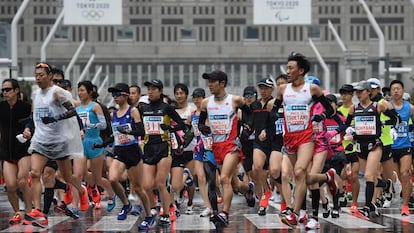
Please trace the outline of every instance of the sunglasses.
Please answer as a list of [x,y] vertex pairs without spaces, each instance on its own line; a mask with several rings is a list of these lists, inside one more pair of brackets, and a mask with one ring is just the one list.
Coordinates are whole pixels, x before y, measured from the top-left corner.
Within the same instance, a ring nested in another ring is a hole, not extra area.
[[2,92],[8,92],[14,89],[12,88],[2,88],[2,90],[1,88]]
[[36,63],[36,68],[43,68],[47,69],[47,73],[50,73],[51,71],[51,69],[49,65],[45,63],[38,63],[37,65]]
[[119,97],[123,94],[121,92],[112,92],[112,97]]
[[58,79],[54,79],[52,80],[54,84],[60,84],[64,81],[59,79]]
[[389,97],[391,97],[391,93],[387,92],[386,93],[385,91],[384,96]]

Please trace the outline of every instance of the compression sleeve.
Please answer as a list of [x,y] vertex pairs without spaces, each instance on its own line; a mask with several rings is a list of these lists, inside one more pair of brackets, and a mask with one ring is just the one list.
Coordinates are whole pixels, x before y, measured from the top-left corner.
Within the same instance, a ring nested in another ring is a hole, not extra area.
[[317,96],[316,101],[322,104],[325,109],[325,111],[324,113],[326,117],[331,118],[333,117],[333,115],[335,112],[333,108],[329,102],[324,95],[322,95],[318,97]]
[[184,122],[179,115],[175,110],[173,107],[169,106],[166,108],[166,112],[171,118],[173,120],[178,124],[174,126],[175,131],[176,130],[185,130],[186,128],[186,126]]
[[347,127],[346,126],[342,121],[338,115],[339,114],[334,114],[333,118],[338,124],[339,127],[335,130],[339,133],[340,133],[346,130]]
[[93,124],[88,125],[88,128],[90,128],[102,130],[106,129],[107,125],[105,117],[103,114],[97,114],[98,122],[99,123]]
[[278,111],[282,104],[282,101],[278,99],[275,99],[272,110],[273,112],[278,113]]
[[399,115],[395,110],[396,109],[388,109],[383,113],[387,116],[390,117],[390,120],[386,121],[387,126],[388,125],[392,125],[395,128],[400,124],[401,120],[400,116]]
[[145,132],[143,122],[138,122],[134,124],[131,131],[130,131],[127,133],[135,136],[144,136],[145,134]]

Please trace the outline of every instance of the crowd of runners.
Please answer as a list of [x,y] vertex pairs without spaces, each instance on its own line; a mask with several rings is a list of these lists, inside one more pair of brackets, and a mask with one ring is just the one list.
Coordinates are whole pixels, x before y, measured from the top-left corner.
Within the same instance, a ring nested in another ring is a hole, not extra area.
[[[21,100],[21,90],[16,79],[7,79],[2,82],[0,109],[0,157],[9,202],[15,214],[8,223],[47,227],[50,209],[77,219],[80,211],[105,208],[109,213],[121,205],[120,212],[114,215],[114,219],[125,220],[129,214],[142,216],[138,229],[147,230],[156,225],[168,226],[180,216],[180,210],[189,215],[194,214],[193,199],[197,189],[205,208],[198,214],[223,227],[229,225],[232,197],[237,193],[245,195],[247,207],[257,208],[257,215],[267,215],[270,200],[280,203],[280,214],[282,222],[290,226],[304,224],[307,230],[320,228],[318,218],[320,206],[323,218],[339,218],[341,207],[350,206],[351,214],[366,219],[379,217],[378,208],[400,207],[402,216],[408,216],[412,190],[412,148],[414,144],[413,107],[401,81],[395,80],[383,87],[378,79],[372,78],[352,84],[343,84],[336,95],[321,89],[319,79],[308,75],[311,63],[303,54],[292,52],[287,59],[286,72],[274,78],[266,76],[254,86],[245,87],[242,97],[227,92],[228,75],[220,70],[202,74],[201,78],[207,80],[209,96],[203,88],[196,88],[191,92],[184,83],[174,85],[174,100],[163,93],[163,82],[157,79],[145,82],[146,94],[142,95],[140,86],[117,83],[108,88],[117,106],[106,106],[99,102],[98,88],[90,81],[82,81],[73,87],[62,71],[46,63],[39,63],[34,67],[36,83],[40,88],[33,93],[32,104]],[[364,174],[365,196],[363,203],[358,203],[360,188],[359,174]],[[77,98],[72,97],[72,88],[76,88]],[[24,202],[24,211],[19,206],[19,199]],[[309,195],[311,206],[306,206]]]

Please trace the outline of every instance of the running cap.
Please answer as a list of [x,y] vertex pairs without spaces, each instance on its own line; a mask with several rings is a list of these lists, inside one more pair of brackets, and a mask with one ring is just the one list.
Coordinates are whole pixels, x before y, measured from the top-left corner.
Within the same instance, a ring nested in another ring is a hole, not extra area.
[[403,100],[408,100],[406,101],[410,100],[411,97],[410,94],[405,92],[403,95]]
[[227,83],[228,78],[226,73],[222,71],[218,70],[217,70],[210,73],[203,73],[202,76],[203,79],[213,80],[224,81]]
[[354,90],[370,90],[372,89],[372,85],[369,82],[365,81],[361,81],[357,83],[355,87],[354,85]]
[[205,95],[205,90],[202,88],[198,88],[194,89],[194,90],[192,94],[193,97],[203,97],[204,99]]
[[375,89],[376,88],[380,87],[381,85],[380,80],[376,78],[371,78],[366,81],[368,82],[371,84],[371,88]]
[[350,84],[344,84],[344,86],[343,84],[339,90],[340,93],[346,92],[347,93],[352,93],[354,91],[354,87]]
[[274,87],[273,81],[269,78],[265,78],[261,80],[260,80],[257,85],[258,86],[266,86],[271,88],[275,88]]
[[163,89],[163,85],[162,81],[157,79],[154,79],[150,81],[147,81],[143,84],[148,87],[148,86],[152,86],[156,87],[160,89]]
[[318,78],[314,76],[307,76],[304,81],[306,82],[304,83],[314,84],[320,86],[320,82]]
[[146,94],[145,96],[141,96],[138,102],[138,103],[142,103],[149,104],[150,102],[149,103],[149,98]]
[[243,93],[243,97],[252,97],[257,95],[257,89],[253,86],[248,86],[244,89]]
[[121,92],[129,94],[130,92],[129,93],[129,88],[128,84],[124,83],[118,83],[113,87],[108,88],[108,92]]

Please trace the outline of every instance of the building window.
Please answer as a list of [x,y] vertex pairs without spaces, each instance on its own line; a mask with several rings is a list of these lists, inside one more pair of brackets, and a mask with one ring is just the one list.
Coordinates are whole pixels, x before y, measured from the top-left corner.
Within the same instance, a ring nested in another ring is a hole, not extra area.
[[129,40],[127,41],[133,40],[133,29],[130,27],[125,26],[123,27],[117,28],[117,40]]
[[189,40],[193,41],[196,40],[196,33],[194,29],[190,28],[181,28],[180,31],[180,36],[181,40]]
[[244,30],[244,39],[251,40],[258,40],[259,38],[259,29],[256,27],[250,26],[246,26]]
[[196,87],[199,86],[199,78],[200,80],[199,73],[199,65],[197,64],[193,64],[192,69],[192,86]]
[[54,38],[57,39],[68,39],[69,37],[69,28],[68,26],[64,26],[62,25],[58,27],[54,35]]

